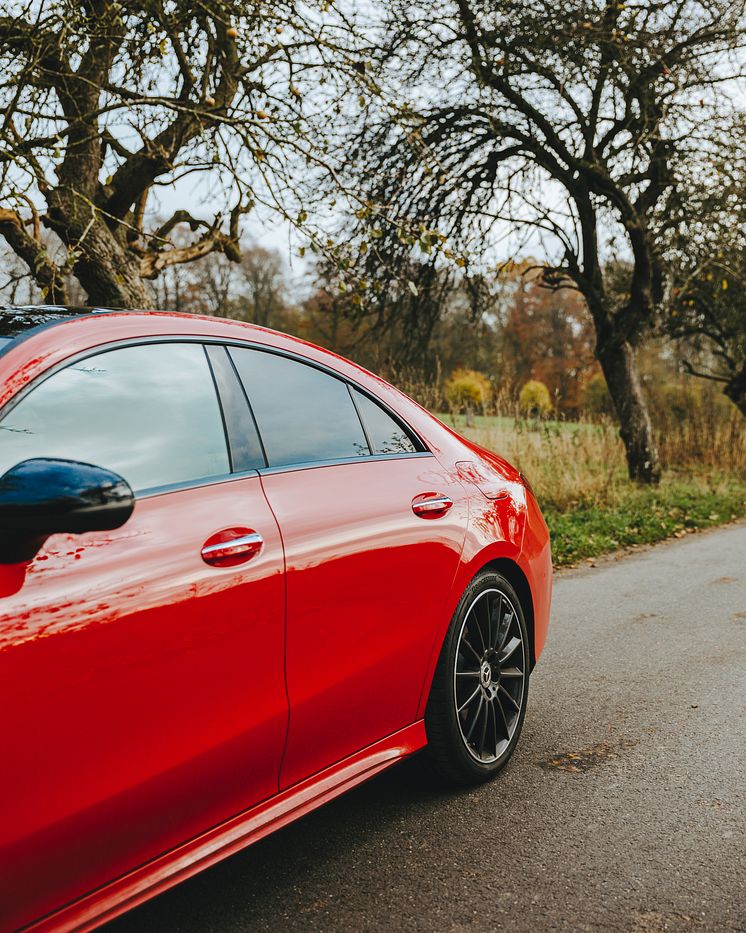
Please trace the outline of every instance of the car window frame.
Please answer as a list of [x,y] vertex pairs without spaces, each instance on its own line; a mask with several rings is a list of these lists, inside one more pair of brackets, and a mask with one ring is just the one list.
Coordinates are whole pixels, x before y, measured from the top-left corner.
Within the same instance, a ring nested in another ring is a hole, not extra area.
[[[350,464],[433,457],[433,453],[417,431],[366,387],[320,362],[291,351],[237,338],[213,337],[202,335],[183,335],[176,334],[124,338],[99,344],[74,354],[56,363],[30,381],[0,407],[0,421],[34,389],[57,372],[83,360],[111,351],[136,346],[169,343],[197,343],[203,347],[208,368],[216,394],[229,461],[232,467],[233,456],[227,423],[230,417],[225,409],[231,402],[221,394],[207,347],[214,345],[272,353],[315,368],[344,383],[370,448],[370,443],[364,421],[359,412],[350,388],[355,388],[384,410],[406,433],[418,449],[413,452],[378,454],[326,460],[318,460],[236,471],[155,487],[149,487],[137,492],[136,501],[143,500],[184,490],[207,487],[255,476],[292,472]],[[256,426],[262,449],[264,444],[260,428],[254,417],[250,400],[244,388],[242,393],[244,401]],[[43,327],[52,327],[61,322],[50,323]]]
[[[382,406],[378,400],[374,398],[368,393],[363,392],[354,384],[348,381],[347,386],[351,399],[356,410],[367,442],[372,456],[407,456],[419,452],[417,448],[418,438],[410,432],[406,426],[402,424],[401,419]],[[409,439],[415,449],[411,451],[401,451],[396,454],[392,452],[385,453],[381,452],[374,453],[374,446],[369,430],[369,425],[365,414],[355,396],[355,392],[367,399],[372,404],[382,410],[396,426],[400,428]]]

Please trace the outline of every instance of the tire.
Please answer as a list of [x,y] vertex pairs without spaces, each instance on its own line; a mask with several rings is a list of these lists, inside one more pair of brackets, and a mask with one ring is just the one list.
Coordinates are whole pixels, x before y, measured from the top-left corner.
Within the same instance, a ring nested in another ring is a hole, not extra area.
[[425,714],[429,756],[435,768],[448,783],[462,786],[478,784],[494,777],[510,759],[520,736],[527,704],[530,662],[528,634],[522,607],[513,587],[500,573],[485,569],[475,577],[465,591],[453,616],[440,653]]

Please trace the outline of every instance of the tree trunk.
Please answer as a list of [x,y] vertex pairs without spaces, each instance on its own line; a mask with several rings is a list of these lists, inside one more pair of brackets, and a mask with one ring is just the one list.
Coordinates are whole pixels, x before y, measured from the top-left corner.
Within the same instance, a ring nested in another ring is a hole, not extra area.
[[102,219],[92,214],[92,209],[64,189],[59,189],[48,196],[49,209],[45,222],[75,254],[73,273],[86,293],[89,306],[126,309],[153,308],[154,296],[141,275],[139,257],[128,250],[122,231],[112,231]]
[[652,427],[645,400],[642,393],[634,348],[627,342],[612,341],[605,348],[598,348],[597,353],[604,374],[620,427],[620,435],[625,446],[629,475],[632,480],[650,484],[658,483],[660,479],[660,465],[653,437]]
[[742,365],[740,371],[734,375],[724,387],[724,393],[738,408],[744,417],[746,417],[746,360]]
[[110,243],[89,244],[85,254],[75,263],[74,273],[87,294],[90,306],[130,309],[149,309],[154,307],[154,296],[140,276],[138,261],[127,256],[122,249],[109,250]]
[[[97,221],[79,233],[79,255],[74,265],[74,274],[87,294],[90,306],[130,309],[151,309],[154,304],[154,296],[140,274],[139,258],[129,252],[117,236],[102,221]],[[77,229],[68,229],[65,234],[77,233]]]

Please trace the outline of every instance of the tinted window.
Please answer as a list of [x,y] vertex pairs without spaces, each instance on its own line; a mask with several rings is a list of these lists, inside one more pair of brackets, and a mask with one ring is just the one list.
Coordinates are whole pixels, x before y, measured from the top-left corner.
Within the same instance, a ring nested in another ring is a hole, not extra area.
[[311,366],[269,352],[231,348],[230,352],[250,400],[270,467],[312,461],[368,456],[370,452],[346,383]]
[[375,402],[355,389],[351,389],[369,440],[375,454],[405,453],[416,452],[417,449],[408,433],[382,408]]
[[217,397],[203,347],[197,344],[176,343],[135,346],[105,352],[85,359],[55,373],[31,391],[0,422],[0,474],[21,461],[34,457],[57,457],[92,463],[119,472],[135,490],[194,480],[229,472],[228,454]]

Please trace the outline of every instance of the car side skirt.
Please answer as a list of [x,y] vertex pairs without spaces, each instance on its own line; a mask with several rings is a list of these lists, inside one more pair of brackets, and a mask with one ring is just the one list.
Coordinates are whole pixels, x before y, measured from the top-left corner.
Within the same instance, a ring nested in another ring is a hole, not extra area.
[[427,742],[423,719],[280,793],[123,876],[24,928],[35,933],[81,933],[95,928],[237,852],[349,790],[425,746]]

